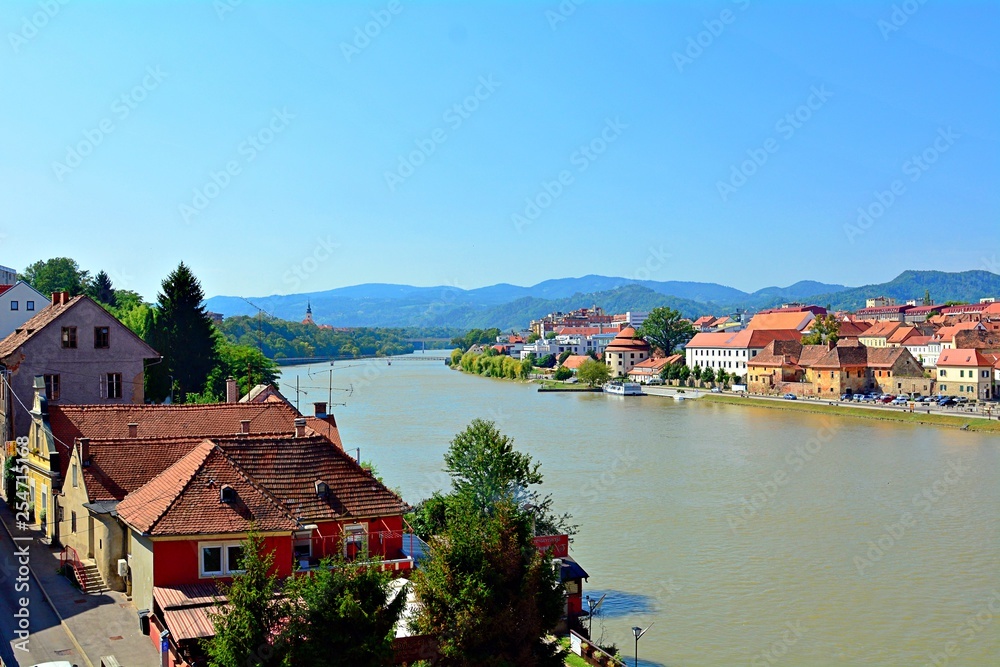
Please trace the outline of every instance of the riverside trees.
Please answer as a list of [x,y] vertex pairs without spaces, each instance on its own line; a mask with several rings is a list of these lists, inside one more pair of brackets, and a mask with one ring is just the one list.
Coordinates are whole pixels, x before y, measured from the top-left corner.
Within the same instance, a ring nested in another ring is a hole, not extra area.
[[419,506],[417,524],[425,529],[431,546],[430,557],[414,577],[414,588],[422,607],[414,622],[415,630],[433,635],[438,641],[442,664],[462,667],[519,665],[543,667],[563,665],[558,645],[543,640],[562,615],[563,592],[550,558],[537,551],[532,540],[536,533],[564,532],[569,515],[555,516],[551,509],[551,499],[532,489],[543,482],[538,463],[527,454],[516,451],[510,438],[500,433],[493,422],[474,420],[465,430],[455,436],[445,457],[445,468],[453,480],[451,492],[436,494]]

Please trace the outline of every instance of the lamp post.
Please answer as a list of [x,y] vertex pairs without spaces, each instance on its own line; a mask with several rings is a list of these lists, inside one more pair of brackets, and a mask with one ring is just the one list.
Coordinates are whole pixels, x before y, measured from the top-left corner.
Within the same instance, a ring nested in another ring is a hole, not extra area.
[[634,634],[635,640],[635,655],[634,666],[638,667],[638,644],[639,640],[648,630],[652,625],[652,624],[645,629],[643,629],[637,626],[633,626],[632,630]]

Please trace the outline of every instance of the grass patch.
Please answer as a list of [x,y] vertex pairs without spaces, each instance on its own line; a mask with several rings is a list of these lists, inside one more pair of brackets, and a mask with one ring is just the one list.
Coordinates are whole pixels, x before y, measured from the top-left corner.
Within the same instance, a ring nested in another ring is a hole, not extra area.
[[535,380],[534,382],[539,385],[539,391],[565,391],[590,392],[601,391],[601,387],[591,387],[585,383],[568,383],[552,380]]
[[564,662],[569,667],[591,667],[582,657],[570,652],[570,641],[568,637],[562,637],[559,642],[566,652]]
[[731,396],[707,393],[699,400],[717,403],[824,414],[834,414],[858,418],[919,424],[926,424],[954,428],[961,428],[967,425],[969,431],[993,433],[1000,433],[1000,421],[960,415],[946,415],[921,413],[916,410],[912,413],[901,410],[873,410],[865,408],[836,405],[832,406],[820,401],[779,401]]

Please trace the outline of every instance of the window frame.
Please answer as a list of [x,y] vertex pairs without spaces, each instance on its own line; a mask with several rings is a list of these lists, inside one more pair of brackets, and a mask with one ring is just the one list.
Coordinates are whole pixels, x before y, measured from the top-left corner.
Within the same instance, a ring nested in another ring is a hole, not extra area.
[[35,309],[35,304],[34,300],[27,300],[26,302],[26,306],[25,310],[28,311],[34,311]]
[[105,384],[105,392],[107,400],[117,400],[123,397],[122,374],[115,372],[106,373]]
[[11,300],[10,305],[10,310],[13,311],[18,311],[19,309],[19,304],[18,300]]
[[46,387],[46,396],[49,401],[56,401],[60,399],[61,391],[61,383],[60,374],[56,373],[57,374],[47,374],[43,375],[44,382]]
[[[198,542],[198,564],[199,578],[221,578],[230,577],[235,574],[242,574],[244,570],[236,569],[236,563],[230,564],[231,555],[230,550],[234,548],[243,549],[243,542],[230,540],[224,541],[213,541],[211,540]],[[217,571],[206,571],[204,558],[206,549],[220,549],[219,561],[221,570]]]
[[94,326],[94,349],[110,349],[110,326]]
[[62,326],[61,341],[61,345],[63,349],[78,349],[77,327],[73,326]]

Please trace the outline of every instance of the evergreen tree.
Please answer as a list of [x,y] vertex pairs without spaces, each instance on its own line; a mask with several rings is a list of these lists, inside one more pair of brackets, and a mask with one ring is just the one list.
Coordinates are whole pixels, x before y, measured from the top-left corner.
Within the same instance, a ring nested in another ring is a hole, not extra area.
[[395,625],[399,620],[406,602],[407,592],[402,589],[391,601],[390,574],[374,563],[353,564],[338,560],[324,560],[317,569],[307,575],[291,577],[285,582],[284,593],[288,601],[285,616],[289,620],[278,643],[284,666],[293,667],[325,667],[334,663],[362,667],[377,667],[392,665]]
[[272,642],[282,620],[282,611],[273,598],[278,588],[276,578],[272,573],[274,552],[263,553],[264,540],[256,531],[251,531],[243,545],[240,563],[243,573],[235,575],[230,586],[221,586],[221,593],[228,598],[228,605],[221,604],[209,615],[217,634],[203,644],[212,667],[267,667],[280,664]]
[[106,272],[102,270],[91,280],[87,286],[87,295],[96,301],[113,308],[118,305],[116,292],[113,286],[110,278]]
[[219,362],[215,329],[202,304],[204,296],[200,283],[183,262],[162,283],[162,291],[158,296],[158,308],[148,342],[163,355],[163,363],[148,367],[147,393],[150,398],[162,401],[170,392],[171,388],[175,389],[174,398],[176,402],[184,402],[188,393],[198,393],[204,388],[209,374]]

